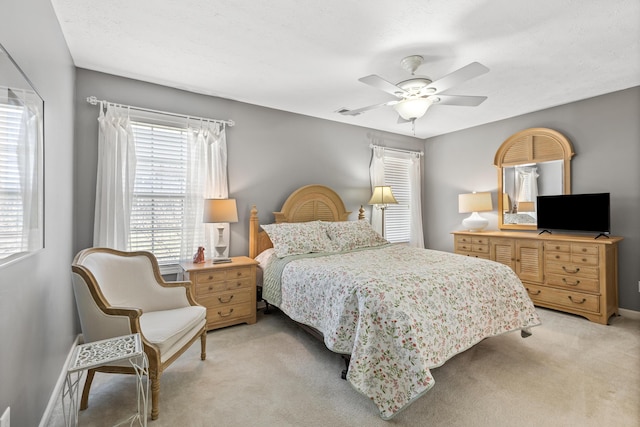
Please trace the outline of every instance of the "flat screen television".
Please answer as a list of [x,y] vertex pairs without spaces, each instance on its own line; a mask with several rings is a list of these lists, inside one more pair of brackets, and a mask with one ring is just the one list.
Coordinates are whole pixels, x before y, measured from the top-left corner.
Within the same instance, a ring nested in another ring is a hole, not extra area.
[[537,228],[542,231],[561,230],[589,232],[604,234],[610,234],[610,193],[593,193],[591,194],[579,194],[544,196],[537,196]]

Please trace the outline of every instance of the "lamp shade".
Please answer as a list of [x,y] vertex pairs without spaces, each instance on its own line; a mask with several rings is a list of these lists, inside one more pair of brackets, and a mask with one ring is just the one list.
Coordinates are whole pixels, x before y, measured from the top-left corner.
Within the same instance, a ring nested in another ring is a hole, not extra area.
[[490,211],[494,208],[492,206],[491,193],[489,192],[484,192],[478,193],[459,194],[459,213],[468,213],[475,212]]
[[372,196],[369,202],[370,205],[379,205],[396,204],[398,203],[393,194],[390,186],[375,186]]
[[393,107],[403,119],[408,120],[416,119],[422,117],[426,112],[433,102],[430,98],[408,98],[394,105]]
[[205,199],[204,205],[203,220],[204,223],[233,223],[238,222],[237,208],[235,199]]

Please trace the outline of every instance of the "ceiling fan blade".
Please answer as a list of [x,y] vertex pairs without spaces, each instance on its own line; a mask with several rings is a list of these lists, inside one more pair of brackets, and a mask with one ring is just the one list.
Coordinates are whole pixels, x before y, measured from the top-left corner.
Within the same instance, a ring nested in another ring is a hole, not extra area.
[[388,93],[393,95],[399,98],[404,97],[410,95],[405,90],[382,78],[382,77],[372,74],[373,75],[366,76],[359,79],[359,81],[374,87]]
[[433,105],[445,105],[468,106],[478,106],[488,98],[485,96],[471,96],[449,95],[444,95],[438,94],[437,97],[439,101]]
[[486,73],[490,70],[483,65],[477,62],[473,62],[429,84],[424,90],[434,90],[429,94],[436,94],[444,91],[465,81]]
[[354,116],[370,110],[385,106],[389,106],[394,105],[400,102],[399,100],[393,100],[385,103],[378,104],[351,110],[344,108],[339,109],[337,112],[343,115],[349,115]]

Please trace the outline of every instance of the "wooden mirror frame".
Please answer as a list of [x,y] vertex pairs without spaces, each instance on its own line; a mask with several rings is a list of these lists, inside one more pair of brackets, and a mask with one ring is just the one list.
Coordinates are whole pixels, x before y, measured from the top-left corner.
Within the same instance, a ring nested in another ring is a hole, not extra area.
[[537,230],[537,224],[504,224],[503,202],[504,184],[503,180],[504,174],[503,168],[507,167],[560,160],[563,161],[563,194],[571,194],[570,169],[570,163],[574,153],[572,145],[566,137],[555,130],[544,128],[529,128],[512,135],[502,143],[495,155],[494,164],[497,168],[498,174],[498,229]]

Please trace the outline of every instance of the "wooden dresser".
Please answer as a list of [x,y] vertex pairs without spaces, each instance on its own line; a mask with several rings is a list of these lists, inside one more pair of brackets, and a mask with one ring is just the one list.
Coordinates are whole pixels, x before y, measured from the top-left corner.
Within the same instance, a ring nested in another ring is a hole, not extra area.
[[195,287],[195,295],[197,302],[207,308],[207,329],[210,330],[242,323],[252,324],[256,322],[256,271],[257,261],[247,257],[232,257],[232,262],[228,263],[214,264],[208,259],[206,263],[196,264],[189,262],[181,262],[180,266],[185,272],[184,280],[189,280],[193,282]]
[[592,321],[606,325],[610,317],[618,312],[618,296],[617,247],[622,237],[613,237],[596,239],[592,236],[585,236],[562,234],[538,234],[534,232],[513,232],[495,231],[479,232],[457,231],[452,233],[454,237],[454,251],[459,254],[490,259],[510,266],[517,274],[522,281],[535,305],[546,307],[583,316]]

